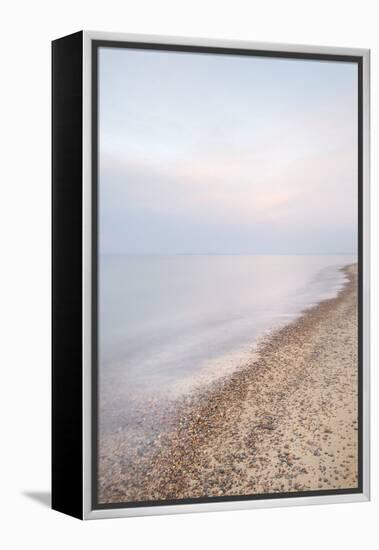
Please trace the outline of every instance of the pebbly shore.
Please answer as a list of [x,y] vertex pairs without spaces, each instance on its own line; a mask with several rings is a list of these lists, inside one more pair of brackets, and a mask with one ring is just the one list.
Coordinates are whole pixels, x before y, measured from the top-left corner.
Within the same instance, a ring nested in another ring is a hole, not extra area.
[[101,436],[99,443],[99,502],[106,503],[264,494],[355,488],[358,482],[358,444],[357,265],[344,267],[347,282],[336,298],[326,300],[305,312],[300,318],[267,337],[261,344],[254,360],[205,389],[183,399],[165,413],[170,415],[169,429],[159,432],[152,430],[148,443],[133,438],[121,429],[114,433]]

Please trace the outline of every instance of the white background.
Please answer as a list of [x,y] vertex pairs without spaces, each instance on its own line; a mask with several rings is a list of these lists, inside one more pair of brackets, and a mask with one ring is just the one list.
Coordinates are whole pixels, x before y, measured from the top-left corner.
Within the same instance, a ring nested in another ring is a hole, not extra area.
[[[82,522],[52,511],[32,496],[46,501],[50,476],[50,40],[83,29],[331,45],[338,46],[369,47],[372,51],[372,211],[378,213],[378,194],[376,189],[378,134],[378,63],[379,41],[377,5],[376,0],[279,0],[219,1],[203,0],[83,0],[15,1],[1,4],[0,124],[1,140],[0,184],[1,188],[0,215],[1,284],[0,289],[1,334],[0,437],[0,543],[4,549],[23,548],[183,548],[318,548],[377,548],[379,511],[378,494],[377,377],[377,345],[373,342],[372,369],[373,406],[372,455],[372,502],[366,503],[200,514],[192,515]],[[377,332],[378,295],[373,288],[373,341]],[[377,279],[378,258],[373,248],[372,279]],[[374,241],[379,222],[373,218],[372,230]]]

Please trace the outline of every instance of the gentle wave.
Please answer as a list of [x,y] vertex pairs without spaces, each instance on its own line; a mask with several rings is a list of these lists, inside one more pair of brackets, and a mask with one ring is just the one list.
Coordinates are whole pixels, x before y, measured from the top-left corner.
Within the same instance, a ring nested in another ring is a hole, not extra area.
[[198,256],[100,256],[99,319],[100,388],[104,397],[111,392],[124,396],[131,393],[162,395],[184,391],[197,384],[229,372],[245,361],[261,337],[296,318],[305,309],[325,299],[335,296],[347,280],[341,268],[356,261],[355,256]]

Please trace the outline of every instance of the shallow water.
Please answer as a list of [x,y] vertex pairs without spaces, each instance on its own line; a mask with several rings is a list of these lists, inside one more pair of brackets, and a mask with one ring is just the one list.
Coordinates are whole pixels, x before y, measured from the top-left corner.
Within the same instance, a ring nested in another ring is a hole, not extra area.
[[306,308],[324,299],[333,297],[343,285],[346,276],[339,268],[357,261],[353,255],[298,256],[176,255],[172,256],[101,256],[99,274],[99,365],[100,399],[107,401],[114,399],[113,407],[117,409],[117,399],[121,399],[123,413],[127,415],[128,395],[139,401],[149,398],[166,398],[185,392],[203,382],[219,377],[246,362],[259,339],[269,331],[279,327],[295,318]]

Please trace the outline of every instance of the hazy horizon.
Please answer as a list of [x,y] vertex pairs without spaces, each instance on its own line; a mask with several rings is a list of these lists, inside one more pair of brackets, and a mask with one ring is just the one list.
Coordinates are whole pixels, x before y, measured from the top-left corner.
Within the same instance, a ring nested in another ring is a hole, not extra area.
[[136,50],[118,48],[99,48],[99,249],[101,254],[208,255],[294,255],[357,254],[357,67],[354,63]]
[[101,252],[101,256],[109,255],[142,256],[191,256],[195,255],[204,256],[272,256],[324,256],[347,255],[357,256],[357,252],[335,251],[323,253],[304,253],[300,252],[294,253],[253,253],[245,252],[241,253],[235,252],[216,252],[209,251],[205,252],[169,252],[165,253],[157,252]]

